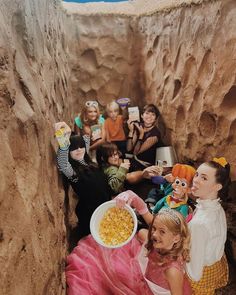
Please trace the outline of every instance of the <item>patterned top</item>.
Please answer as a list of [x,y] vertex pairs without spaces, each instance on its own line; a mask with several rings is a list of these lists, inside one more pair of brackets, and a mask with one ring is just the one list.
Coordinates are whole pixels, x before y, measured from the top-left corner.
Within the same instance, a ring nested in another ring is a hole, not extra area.
[[115,194],[122,192],[124,187],[124,183],[126,178],[126,173],[127,175],[128,171],[127,169],[123,167],[110,166],[105,168],[104,167],[104,172],[108,179],[108,183],[112,190]]

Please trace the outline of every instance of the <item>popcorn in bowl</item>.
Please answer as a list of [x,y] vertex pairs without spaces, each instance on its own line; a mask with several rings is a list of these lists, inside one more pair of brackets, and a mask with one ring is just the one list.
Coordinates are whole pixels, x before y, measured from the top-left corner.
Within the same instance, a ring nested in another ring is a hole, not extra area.
[[90,223],[90,230],[93,237],[100,245],[110,248],[117,248],[122,246],[128,243],[132,239],[136,232],[137,228],[137,218],[132,208],[126,204],[124,208],[118,208],[115,201],[108,201],[99,206],[94,212],[91,218]]

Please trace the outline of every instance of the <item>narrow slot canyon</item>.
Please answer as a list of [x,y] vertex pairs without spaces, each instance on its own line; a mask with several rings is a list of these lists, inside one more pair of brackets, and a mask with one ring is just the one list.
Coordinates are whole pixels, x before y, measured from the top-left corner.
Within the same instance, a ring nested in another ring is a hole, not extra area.
[[97,99],[103,108],[112,100],[122,97],[130,97],[134,105],[141,107],[146,103],[154,103],[161,111],[161,130],[165,144],[174,146],[180,162],[192,160],[195,164],[223,155],[231,165],[231,183],[228,201],[222,205],[226,211],[228,231],[226,250],[231,270],[230,283],[216,294],[234,295],[236,291],[236,128],[236,0],[178,0],[155,1],[139,0],[116,4],[75,4],[63,3],[59,0],[17,0],[13,1],[1,0],[0,15],[0,147],[0,263],[1,271],[0,290],[2,295],[66,295],[66,286],[64,270],[66,257],[75,244],[75,230],[76,218],[74,211],[77,200],[71,189],[67,187],[58,171],[56,164],[57,143],[54,134],[54,122],[65,121],[73,128],[75,119],[85,101]]

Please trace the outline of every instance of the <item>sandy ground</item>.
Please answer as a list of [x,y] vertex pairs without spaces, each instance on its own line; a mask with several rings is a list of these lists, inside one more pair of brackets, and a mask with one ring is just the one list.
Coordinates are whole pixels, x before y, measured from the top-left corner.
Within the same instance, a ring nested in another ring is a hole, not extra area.
[[126,2],[109,3],[105,2],[91,3],[86,3],[82,4],[74,3],[63,2],[63,6],[71,13],[80,14],[89,14],[87,15],[94,14],[115,14],[136,15],[151,14],[157,11],[166,10],[183,5],[185,5],[197,3],[204,2],[204,0],[134,0],[130,0]]

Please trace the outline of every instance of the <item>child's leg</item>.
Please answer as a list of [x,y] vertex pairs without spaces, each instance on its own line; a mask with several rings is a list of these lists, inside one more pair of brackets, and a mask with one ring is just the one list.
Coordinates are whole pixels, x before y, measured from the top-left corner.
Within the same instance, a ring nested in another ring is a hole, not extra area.
[[137,233],[137,237],[140,242],[143,243],[146,241],[147,241],[148,235],[148,230],[146,229],[142,229],[138,231],[140,232]]

